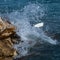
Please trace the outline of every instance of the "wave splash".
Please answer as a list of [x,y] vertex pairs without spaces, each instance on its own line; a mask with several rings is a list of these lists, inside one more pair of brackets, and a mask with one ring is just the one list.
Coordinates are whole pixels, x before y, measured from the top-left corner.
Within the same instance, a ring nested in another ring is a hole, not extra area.
[[[19,54],[17,57],[19,57],[27,55],[29,51],[29,48],[34,46],[37,42],[38,40],[41,44],[41,40],[43,43],[45,42],[56,45],[57,43],[57,41],[50,38],[51,37],[46,36],[43,30],[41,29],[43,28],[37,28],[33,26],[35,24],[33,22],[37,23],[38,21],[38,23],[41,22],[40,18],[42,18],[44,16],[45,12],[44,13],[45,10],[43,6],[44,5],[38,4],[30,4],[26,6],[20,11],[16,11],[9,14],[8,17],[11,18],[9,19],[13,21],[12,22],[17,28],[17,34],[21,36],[21,40],[24,42],[21,42],[13,47],[16,48],[18,50]],[[31,23],[32,21],[32,25]]]

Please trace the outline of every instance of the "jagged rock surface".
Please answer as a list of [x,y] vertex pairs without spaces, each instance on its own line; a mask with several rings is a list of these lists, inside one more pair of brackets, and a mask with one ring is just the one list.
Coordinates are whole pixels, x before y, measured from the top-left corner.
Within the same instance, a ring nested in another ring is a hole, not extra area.
[[12,48],[14,44],[16,44],[20,38],[16,33],[16,31],[15,33],[16,27],[7,21],[3,20],[0,16],[0,60],[13,60],[13,58],[16,54],[17,56],[17,51],[13,48]]

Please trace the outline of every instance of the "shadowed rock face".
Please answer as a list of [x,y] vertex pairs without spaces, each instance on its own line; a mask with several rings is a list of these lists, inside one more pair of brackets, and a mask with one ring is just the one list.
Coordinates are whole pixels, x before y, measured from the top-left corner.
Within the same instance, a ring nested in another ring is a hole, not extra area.
[[3,20],[0,16],[0,60],[13,60],[13,57],[17,55],[17,51],[13,48],[12,48],[14,44],[15,44],[19,41],[17,40],[20,40],[20,37],[16,34],[15,29],[16,31],[16,27],[7,21]]

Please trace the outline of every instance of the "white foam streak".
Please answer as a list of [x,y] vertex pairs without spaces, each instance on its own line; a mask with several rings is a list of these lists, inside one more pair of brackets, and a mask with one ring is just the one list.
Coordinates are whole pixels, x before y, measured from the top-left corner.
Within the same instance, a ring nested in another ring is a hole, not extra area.
[[44,23],[42,22],[40,23],[38,23],[33,26],[35,27],[39,27],[37,28],[43,27]]

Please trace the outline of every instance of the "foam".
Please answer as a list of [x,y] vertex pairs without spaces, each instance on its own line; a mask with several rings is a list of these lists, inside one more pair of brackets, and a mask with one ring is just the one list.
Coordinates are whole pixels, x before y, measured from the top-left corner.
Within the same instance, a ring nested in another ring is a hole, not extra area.
[[[38,18],[40,17],[41,19],[44,15],[44,9],[42,5],[40,4],[41,5],[37,4],[30,4],[26,6],[22,9],[22,12],[18,12],[18,11],[13,12],[7,16],[13,21],[15,21],[11,23],[14,24],[17,28],[17,30],[16,31],[19,36],[21,36],[21,40],[25,42],[20,43],[16,45],[14,45],[14,49],[15,48],[18,50],[19,54],[17,57],[19,57],[27,55],[29,51],[29,48],[33,47],[37,42],[37,41],[42,40],[40,41],[44,41],[48,43],[56,45],[57,43],[57,41],[50,38],[51,37],[46,36],[44,32],[41,28],[37,28],[31,25],[30,22],[31,20],[34,21],[42,21]],[[43,26],[43,23],[38,24],[41,25],[38,27]],[[43,12],[43,13],[42,14],[42,12]],[[35,20],[35,19],[36,19],[37,20]],[[38,22],[38,23],[39,23],[40,22]]]

